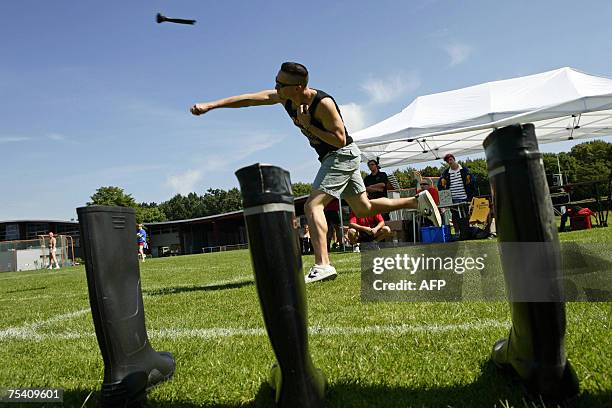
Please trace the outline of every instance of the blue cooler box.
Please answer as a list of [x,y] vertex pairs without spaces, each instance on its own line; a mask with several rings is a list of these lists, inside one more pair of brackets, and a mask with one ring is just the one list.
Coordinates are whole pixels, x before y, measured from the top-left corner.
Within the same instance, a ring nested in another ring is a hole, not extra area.
[[442,243],[450,241],[451,236],[450,231],[450,225],[444,225],[440,227],[423,227],[420,229],[421,233],[421,239],[422,243]]

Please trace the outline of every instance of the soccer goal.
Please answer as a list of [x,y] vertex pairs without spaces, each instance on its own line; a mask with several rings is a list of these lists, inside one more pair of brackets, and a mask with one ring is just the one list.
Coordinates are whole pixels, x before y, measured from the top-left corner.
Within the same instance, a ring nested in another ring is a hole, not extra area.
[[[50,240],[48,235],[39,235],[37,239],[24,240],[6,241],[0,242],[0,272],[21,271],[42,269],[50,267]],[[73,237],[66,235],[55,235],[56,241],[56,258],[60,266],[69,266],[74,265],[74,246]]]

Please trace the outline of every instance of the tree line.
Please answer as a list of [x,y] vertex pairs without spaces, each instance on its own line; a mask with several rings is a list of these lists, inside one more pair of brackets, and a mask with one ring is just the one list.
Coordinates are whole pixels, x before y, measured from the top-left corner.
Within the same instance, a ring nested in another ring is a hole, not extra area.
[[[194,192],[185,195],[177,194],[170,199],[159,204],[154,202],[146,203],[147,202],[138,203],[131,194],[126,193],[122,188],[114,186],[104,186],[97,189],[91,197],[91,201],[86,205],[102,205],[130,207],[135,209],[137,223],[144,223],[170,221],[205,217],[243,209],[239,188],[233,188],[228,190],[211,188],[201,195]],[[313,187],[308,183],[297,182],[292,185],[294,197],[308,195]]]
[[[579,144],[572,147],[569,152],[553,153],[543,153],[543,161],[546,174],[556,174],[560,171],[563,176],[564,184],[598,180],[607,180],[612,170],[612,143],[600,140],[596,140]],[[490,188],[486,163],[485,159],[468,159],[458,161],[461,165],[467,167],[474,176],[478,195],[490,195]],[[416,187],[416,181],[414,176],[415,168],[408,167],[393,172],[403,188],[409,188]],[[593,197],[593,188],[588,186],[571,189],[572,200],[581,200]],[[418,171],[424,177],[439,177],[447,165],[441,161],[438,167],[428,166]],[[609,194],[607,187],[601,186],[599,190],[601,196]]]
[[[159,222],[204,217],[243,209],[240,192],[237,188],[226,190],[209,188],[204,194],[190,193],[186,195],[177,194],[170,199],[161,203],[139,203],[121,188],[113,186],[105,186],[96,190],[87,205],[115,205],[135,208],[137,222]],[[547,174],[559,173],[559,166],[565,183],[575,183],[586,181],[608,179],[612,166],[612,143],[598,140],[575,145],[569,152],[543,154],[543,163]],[[468,159],[458,161],[463,166],[467,167],[474,176],[478,195],[490,195],[490,190],[485,159]],[[415,167],[407,167],[393,172],[402,188],[416,188]],[[438,167],[428,166],[418,171],[424,177],[439,177],[447,165],[441,161]],[[313,190],[310,183],[297,182],[292,184],[293,194],[296,197],[307,195]],[[592,189],[588,187],[572,189],[572,200],[579,200],[592,197]],[[610,194],[606,188],[600,188],[600,195]]]

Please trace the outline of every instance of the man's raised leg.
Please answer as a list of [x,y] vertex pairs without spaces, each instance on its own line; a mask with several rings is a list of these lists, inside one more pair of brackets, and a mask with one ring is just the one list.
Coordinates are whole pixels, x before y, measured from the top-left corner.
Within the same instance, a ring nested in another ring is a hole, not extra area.
[[441,219],[439,211],[431,195],[428,191],[423,191],[415,197],[391,199],[387,198],[381,198],[369,200],[365,192],[357,195],[344,197],[358,217],[362,217],[371,216],[380,213],[387,213],[401,209],[416,209],[431,220],[435,226],[441,226]]

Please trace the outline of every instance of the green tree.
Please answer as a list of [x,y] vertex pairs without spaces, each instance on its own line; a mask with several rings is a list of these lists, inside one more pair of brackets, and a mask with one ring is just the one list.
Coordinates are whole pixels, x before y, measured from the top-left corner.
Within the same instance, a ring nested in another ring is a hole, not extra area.
[[[607,180],[612,167],[612,143],[596,140],[597,141],[586,142],[573,146],[569,154],[576,160],[574,178],[569,181],[576,182],[580,182],[600,180]],[[593,198],[595,194],[592,186],[583,186],[572,189],[571,194],[572,200],[580,200],[588,198]],[[600,195],[607,194],[607,186],[598,190]]]
[[157,206],[154,207],[150,206],[143,206],[139,205],[136,209],[136,219],[137,223],[145,223],[160,222],[167,221],[166,214]]
[[117,206],[137,208],[137,204],[134,199],[130,194],[126,194],[122,188],[111,186],[99,187],[94,194],[90,197],[92,201],[87,203],[88,206],[95,205]]
[[204,211],[204,216],[214,215],[238,210],[242,209],[242,201],[240,191],[236,188],[226,191],[222,189],[211,189],[213,188],[207,190],[207,191],[201,198]]
[[393,173],[398,181],[402,189],[410,188],[414,188],[416,185],[416,180],[413,173],[417,170],[413,167],[408,167],[403,170],[397,168]]
[[312,184],[308,183],[298,182],[292,184],[293,197],[298,197],[306,195],[309,195],[312,191]]
[[426,177],[440,177],[443,167],[426,166],[426,167],[421,170],[420,169],[421,176]]
[[186,196],[182,196],[181,194],[177,194],[169,200],[160,204],[159,208],[165,215],[168,220],[176,220],[196,218],[204,216],[203,206],[199,196],[194,193],[190,193]]
[[612,163],[612,143],[598,140],[596,141],[588,142],[573,146],[571,150],[570,154],[576,161],[576,182],[604,179],[608,177]]
[[[562,152],[560,153],[543,153],[543,161],[546,174],[559,174],[559,166],[565,183],[576,181],[576,175],[578,163],[575,157],[567,153]],[[559,163],[557,162],[557,158],[559,159]]]

